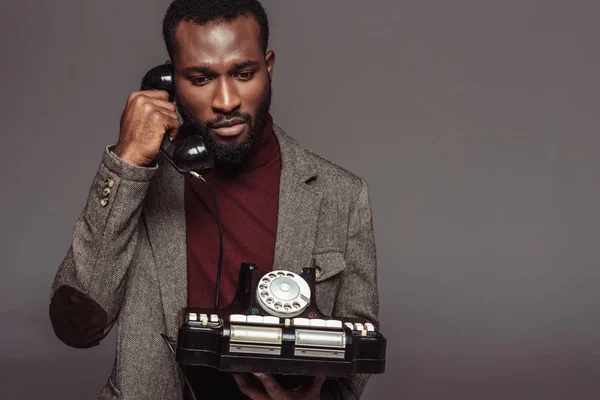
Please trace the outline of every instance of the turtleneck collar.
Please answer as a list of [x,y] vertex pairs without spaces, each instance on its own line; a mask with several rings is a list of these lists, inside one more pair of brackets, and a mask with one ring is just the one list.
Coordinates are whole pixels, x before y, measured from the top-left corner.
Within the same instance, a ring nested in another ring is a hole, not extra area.
[[278,154],[279,150],[277,141],[273,131],[273,118],[269,113],[265,126],[263,130],[252,147],[251,152],[248,158],[242,166],[240,171],[250,171],[261,167],[273,159]]

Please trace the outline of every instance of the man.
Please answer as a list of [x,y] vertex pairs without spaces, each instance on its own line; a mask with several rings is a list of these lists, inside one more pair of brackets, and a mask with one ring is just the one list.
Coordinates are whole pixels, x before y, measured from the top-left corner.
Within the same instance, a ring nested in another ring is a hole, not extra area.
[[[174,70],[176,106],[169,102],[166,91],[131,92],[121,118],[119,142],[105,150],[84,211],[76,223],[71,247],[59,269],[52,290],[50,315],[56,335],[68,345],[84,349],[98,344],[116,322],[118,339],[113,371],[99,399],[183,399],[184,385],[175,362],[159,333],[177,336],[179,312],[186,306],[213,307],[218,244],[212,202],[197,179],[181,175],[158,155],[163,136],[201,135],[216,159],[216,169],[205,177],[215,189],[224,228],[224,250],[221,304],[226,305],[232,300],[240,262],[253,262],[264,272],[281,269],[299,272],[306,266],[317,265],[317,304],[326,315],[360,318],[377,324],[378,303],[375,254],[369,198],[365,182],[339,167],[307,151],[272,122],[269,112],[275,55],[267,49],[269,27],[264,10],[257,0],[175,0],[169,7],[163,23],[163,34]],[[196,375],[202,398],[301,399],[359,399],[369,376],[358,376],[337,380],[319,377],[291,391],[269,375],[232,376],[211,370]]]

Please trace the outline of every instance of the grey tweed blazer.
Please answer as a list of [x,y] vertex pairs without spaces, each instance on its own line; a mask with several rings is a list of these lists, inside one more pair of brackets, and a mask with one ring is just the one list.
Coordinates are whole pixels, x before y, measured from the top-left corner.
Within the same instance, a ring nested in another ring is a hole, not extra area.
[[[87,203],[75,226],[71,245],[56,275],[51,293],[50,316],[55,333],[66,344],[80,349],[97,345],[115,325],[117,330],[116,355],[112,372],[97,399],[181,400],[183,385],[177,365],[159,333],[176,337],[180,314],[187,301],[187,272],[184,203],[184,178],[168,164],[147,168],[128,165],[107,149],[92,184]],[[317,305],[328,316],[361,318],[378,325],[378,300],[375,251],[369,195],[364,181],[341,168],[307,151],[276,126],[275,131],[281,152],[282,167],[274,268],[299,272],[314,261],[321,273],[316,286]],[[369,375],[358,375],[347,379],[326,381],[322,390],[322,399],[359,399]]]

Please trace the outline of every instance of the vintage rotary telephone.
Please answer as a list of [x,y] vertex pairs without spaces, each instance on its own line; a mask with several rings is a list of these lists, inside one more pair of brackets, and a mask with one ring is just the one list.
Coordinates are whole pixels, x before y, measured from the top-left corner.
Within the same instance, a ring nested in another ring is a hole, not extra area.
[[[341,377],[357,373],[379,374],[385,371],[386,339],[370,322],[347,318],[339,319],[327,318],[318,308],[316,302],[316,280],[314,268],[303,268],[301,274],[279,270],[263,274],[257,266],[245,263],[241,265],[236,294],[232,303],[223,309],[219,308],[219,298],[223,248],[222,230],[216,198],[209,184],[201,175],[214,167],[214,160],[200,136],[192,135],[172,140],[165,133],[160,150],[176,170],[199,179],[205,183],[213,200],[219,236],[219,251],[214,308],[206,309],[184,308],[177,340],[161,334],[175,357],[193,399],[197,398],[185,368],[211,367],[224,372],[235,373],[263,372],[282,376],[290,383],[297,386],[296,377],[326,376]],[[170,63],[152,68],[142,79],[141,90],[166,90],[170,101],[174,101],[175,87],[173,68]]]
[[[176,170],[183,174],[193,173],[198,174],[202,174],[207,172],[214,167],[214,160],[201,137],[197,135],[193,135],[171,141],[169,135],[165,134],[161,144],[160,151]],[[169,101],[174,101],[175,91],[175,84],[173,68],[172,64],[164,64],[153,68],[147,72],[142,81],[141,86],[141,90],[166,90],[169,94]]]

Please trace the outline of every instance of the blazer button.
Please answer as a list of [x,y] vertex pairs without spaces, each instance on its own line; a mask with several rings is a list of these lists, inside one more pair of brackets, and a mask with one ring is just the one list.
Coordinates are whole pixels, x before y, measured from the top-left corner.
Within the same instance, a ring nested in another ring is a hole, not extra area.
[[321,268],[317,267],[315,267],[315,275],[316,279],[320,279],[322,275],[322,271]]
[[107,187],[107,189],[106,187],[103,191],[103,196],[107,197],[107,195],[108,197],[111,191],[111,189]]
[[106,185],[108,188],[112,188],[114,185],[114,180],[109,178],[109,179],[106,180]]
[[106,198],[102,198],[104,199],[101,199],[100,203],[102,207],[106,207],[108,204],[108,199]]

